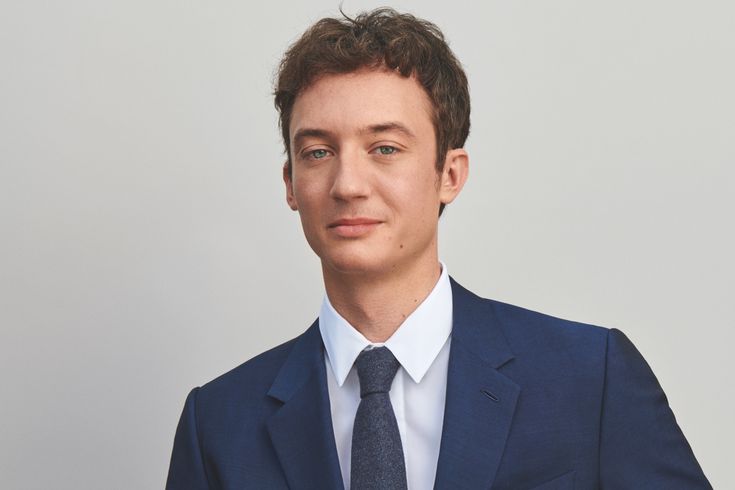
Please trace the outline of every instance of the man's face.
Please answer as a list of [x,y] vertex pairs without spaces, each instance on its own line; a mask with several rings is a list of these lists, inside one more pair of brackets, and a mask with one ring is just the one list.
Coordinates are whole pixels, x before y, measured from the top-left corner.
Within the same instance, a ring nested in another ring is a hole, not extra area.
[[[321,260],[326,273],[330,271],[345,273],[382,273],[397,272],[421,263],[436,263],[439,206],[452,200],[460,190],[466,175],[466,155],[463,150],[450,150],[444,172],[437,172],[435,164],[436,152],[435,133],[431,119],[431,103],[425,91],[413,77],[406,78],[387,70],[362,70],[354,73],[324,76],[298,96],[294,105],[289,129],[291,150],[292,176],[284,169],[288,203],[292,209],[298,210],[307,241]],[[457,159],[464,168],[463,175],[456,174]]]

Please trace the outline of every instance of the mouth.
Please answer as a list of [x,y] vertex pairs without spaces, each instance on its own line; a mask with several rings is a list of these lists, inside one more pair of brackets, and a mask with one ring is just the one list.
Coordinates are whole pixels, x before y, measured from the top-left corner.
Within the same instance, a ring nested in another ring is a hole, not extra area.
[[362,236],[370,232],[383,222],[379,220],[370,218],[357,217],[357,218],[339,219],[329,224],[328,229],[338,236],[348,238],[353,238]]

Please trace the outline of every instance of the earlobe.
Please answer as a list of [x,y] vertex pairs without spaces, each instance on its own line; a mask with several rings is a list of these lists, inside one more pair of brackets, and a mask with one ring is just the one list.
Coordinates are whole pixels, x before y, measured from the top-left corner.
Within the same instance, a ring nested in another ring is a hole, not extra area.
[[286,188],[286,198],[288,206],[294,211],[298,211],[298,208],[294,194],[293,189],[290,166],[288,161],[286,161],[283,166],[282,173],[283,180]]
[[469,158],[467,152],[461,148],[457,148],[448,151],[445,160],[441,178],[440,197],[440,201],[445,204],[452,202],[461,191],[468,177],[469,167]]

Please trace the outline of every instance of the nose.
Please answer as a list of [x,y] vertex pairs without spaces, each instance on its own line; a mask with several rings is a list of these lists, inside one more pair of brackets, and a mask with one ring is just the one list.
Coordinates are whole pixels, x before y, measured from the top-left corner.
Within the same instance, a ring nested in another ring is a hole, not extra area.
[[350,200],[368,197],[370,192],[368,162],[362,160],[358,152],[341,152],[335,164],[332,185],[330,191],[330,196],[335,199],[340,200]]

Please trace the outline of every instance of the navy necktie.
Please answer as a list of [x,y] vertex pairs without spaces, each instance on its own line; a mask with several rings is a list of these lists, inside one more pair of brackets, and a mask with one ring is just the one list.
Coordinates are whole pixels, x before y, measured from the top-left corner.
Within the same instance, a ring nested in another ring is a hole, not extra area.
[[355,419],[352,438],[351,461],[351,490],[396,490],[407,489],[407,482],[404,458],[400,435],[389,394],[392,382],[400,364],[387,347],[379,347],[362,351],[355,362],[360,383],[360,401]]

